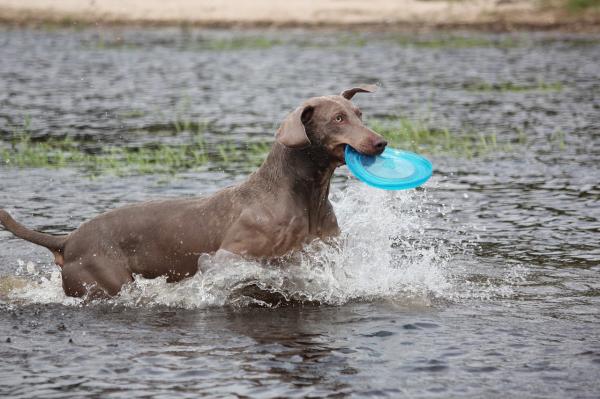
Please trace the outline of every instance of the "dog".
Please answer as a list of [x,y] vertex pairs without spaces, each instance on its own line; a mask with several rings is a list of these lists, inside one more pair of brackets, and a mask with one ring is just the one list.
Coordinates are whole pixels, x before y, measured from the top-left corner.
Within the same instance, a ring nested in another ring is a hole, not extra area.
[[54,255],[56,264],[61,267],[63,288],[66,295],[75,297],[102,298],[114,296],[137,274],[147,278],[166,276],[168,282],[176,282],[203,270],[201,254],[215,254],[219,256],[239,256],[252,259],[273,259],[289,253],[316,239],[326,240],[339,234],[338,222],[328,197],[333,170],[345,163],[344,150],[348,144],[362,154],[377,155],[383,152],[387,144],[383,137],[363,125],[361,111],[350,101],[356,93],[376,91],[376,86],[366,85],[345,90],[341,94],[310,98],[289,114],[277,130],[274,143],[264,163],[241,184],[223,189],[207,197],[152,201],[122,207],[102,214],[84,223],[70,234],[57,236],[31,230],[18,223],[5,210],[0,210],[0,223],[16,236],[49,249]]

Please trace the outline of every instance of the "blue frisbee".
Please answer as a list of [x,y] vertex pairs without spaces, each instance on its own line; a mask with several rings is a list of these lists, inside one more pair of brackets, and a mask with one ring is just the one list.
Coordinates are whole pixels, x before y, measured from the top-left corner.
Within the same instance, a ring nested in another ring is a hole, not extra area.
[[365,183],[371,186],[382,189],[391,190],[399,190],[415,188],[423,184],[431,177],[433,169],[431,163],[426,158],[414,153],[390,148],[386,148],[383,153],[377,156],[366,155],[358,152],[348,145],[346,145],[345,152],[345,160],[348,167],[352,174]]

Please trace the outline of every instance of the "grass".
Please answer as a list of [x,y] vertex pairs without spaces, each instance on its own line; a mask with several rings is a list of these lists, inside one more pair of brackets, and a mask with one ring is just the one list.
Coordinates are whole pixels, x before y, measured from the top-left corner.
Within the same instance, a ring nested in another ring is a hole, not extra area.
[[540,91],[560,91],[564,88],[560,82],[548,83],[540,81],[534,84],[523,85],[511,82],[505,82],[493,84],[484,82],[471,83],[464,86],[465,89],[469,91],[484,92],[517,92]]
[[188,51],[226,51],[249,50],[259,50],[270,49],[277,46],[284,45],[302,48],[341,48],[364,47],[368,42],[366,38],[357,34],[348,33],[335,35],[329,40],[300,39],[291,37],[276,38],[262,35],[248,36],[212,37],[189,38],[179,43],[175,41],[167,42],[154,42],[140,43],[128,41],[122,37],[108,37],[100,36],[93,40],[82,43],[85,48],[95,50],[130,50],[158,46],[173,47]]
[[114,145],[102,146],[91,151],[85,149],[85,146],[69,138],[54,138],[43,141],[33,141],[31,136],[23,135],[12,142],[11,146],[0,149],[0,163],[22,168],[60,168],[73,167],[80,168],[92,176],[103,174],[125,175],[140,174],[172,174],[211,165],[225,169],[234,167],[238,170],[260,165],[269,148],[267,143],[254,143],[243,147],[230,143],[217,145],[214,151],[209,150],[202,138],[195,137],[190,143],[175,145],[153,143],[138,147],[125,147]]
[[[208,145],[204,137],[206,125],[180,121],[164,125],[175,127],[176,134],[190,134],[182,144],[165,144],[156,142],[130,147],[115,144],[103,145],[93,142],[76,140],[70,137],[37,139],[32,137],[27,120],[23,127],[14,131],[10,140],[0,140],[0,164],[21,168],[77,168],[92,176],[110,174],[118,176],[144,174],[172,174],[204,168],[213,168],[238,172],[252,170],[262,163],[271,147],[270,142],[260,141],[248,144],[240,144],[229,141]],[[481,157],[495,153],[508,153],[527,146],[529,138],[524,130],[517,130],[510,140],[499,140],[496,134],[485,134],[467,130],[455,133],[448,129],[432,127],[427,121],[395,116],[371,121],[370,127],[384,136],[392,147],[430,155],[445,155],[461,158]],[[556,131],[549,139],[550,147],[565,150],[565,134]]]
[[[230,142],[209,147],[206,143],[202,129],[193,132],[185,143],[173,145],[158,143],[150,143],[136,147],[126,147],[119,145],[100,145],[93,143],[75,140],[69,137],[57,138],[53,137],[42,140],[32,138],[27,125],[15,132],[9,142],[0,142],[0,163],[21,168],[64,168],[71,167],[83,169],[86,173],[92,176],[103,174],[125,175],[140,174],[171,174],[211,166],[224,169],[232,168],[243,170],[259,166],[271,146],[265,142],[258,142],[245,145],[238,145]],[[179,132],[183,132],[192,123],[174,122],[172,126],[178,126]]]
[[424,121],[415,121],[402,117],[381,120],[376,120],[371,123],[372,128],[387,139],[390,146],[420,153],[435,155],[441,154],[467,158],[486,155],[492,152],[508,151],[512,148],[506,143],[499,143],[495,134],[486,135],[468,131],[461,134],[456,134],[445,128],[434,128]]
[[389,34],[371,37],[354,33],[343,33],[317,38],[302,39],[294,37],[273,37],[266,35],[240,35],[225,37],[206,36],[191,38],[185,38],[182,42],[174,41],[135,42],[121,36],[109,37],[101,35],[91,41],[82,43],[85,48],[98,50],[115,49],[131,50],[140,48],[161,46],[174,47],[188,51],[225,51],[269,49],[278,46],[284,45],[302,48],[362,48],[371,41],[377,42],[394,43],[398,45],[434,49],[443,48],[456,49],[489,47],[504,48],[517,47],[523,43],[512,37],[495,38],[484,36],[444,35],[426,36]]
[[486,37],[458,36],[452,35],[440,35],[430,38],[423,38],[407,36],[401,36],[392,40],[398,44],[404,46],[410,46],[433,49],[444,48],[455,49],[476,48],[487,47],[508,48],[517,47],[521,44],[516,39],[510,38],[494,39]]
[[249,49],[268,49],[284,43],[280,39],[272,38],[265,36],[237,36],[225,38],[207,37],[186,40],[182,43],[172,42],[156,42],[140,43],[128,41],[122,37],[107,38],[101,35],[96,39],[88,42],[84,42],[83,45],[87,49],[100,50],[114,49],[119,50],[129,50],[140,49],[146,47],[164,46],[169,47],[177,47],[183,50],[212,51],[231,51]]
[[126,119],[137,118],[142,117],[146,115],[146,112],[142,110],[136,109],[129,109],[131,110],[126,110],[119,113],[118,112],[118,117]]
[[278,39],[274,39],[262,36],[248,37],[242,36],[240,37],[236,37],[221,39],[210,39],[201,42],[199,47],[202,49],[227,51],[247,49],[268,49],[278,45],[282,44],[282,41]]
[[593,9],[600,10],[600,0],[567,0],[565,4],[565,8],[569,11],[575,13],[583,12],[584,11]]
[[[419,120],[413,120],[403,117],[392,117],[384,119],[378,119],[370,123],[371,128],[386,138],[390,146],[419,153],[434,155],[446,155],[458,158],[468,158],[483,157],[497,153],[514,153],[530,145],[528,136],[523,129],[516,129],[515,134],[510,134],[508,139],[499,139],[495,133],[481,133],[470,130],[466,130],[459,132],[453,132],[446,128],[434,128],[427,121]],[[548,144],[554,150],[564,151],[566,147],[566,135],[561,131],[556,131],[549,137]]]

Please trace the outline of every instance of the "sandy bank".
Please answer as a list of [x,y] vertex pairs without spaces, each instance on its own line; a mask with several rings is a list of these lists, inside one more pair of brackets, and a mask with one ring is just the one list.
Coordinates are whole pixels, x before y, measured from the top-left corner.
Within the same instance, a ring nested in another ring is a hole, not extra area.
[[540,29],[565,28],[573,30],[596,30],[600,24],[600,14],[598,10],[571,14],[556,8],[540,10],[538,0],[449,0],[445,1],[429,0],[275,0],[126,0],[0,0],[0,21],[18,23],[87,23],[160,24],[164,25],[185,24],[204,26],[373,26],[425,28],[448,27],[485,27],[501,29],[524,28]]

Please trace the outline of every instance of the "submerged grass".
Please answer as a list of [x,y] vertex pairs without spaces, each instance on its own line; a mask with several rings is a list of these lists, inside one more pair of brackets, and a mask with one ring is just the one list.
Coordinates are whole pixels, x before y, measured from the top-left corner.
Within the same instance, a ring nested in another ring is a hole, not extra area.
[[301,38],[293,36],[275,36],[267,34],[221,36],[204,35],[200,36],[185,36],[178,38],[162,38],[141,42],[136,38],[128,38],[120,36],[102,35],[97,36],[82,43],[83,48],[98,50],[132,50],[144,48],[161,47],[177,48],[186,51],[226,51],[270,49],[277,46],[293,46],[301,48],[360,48],[370,43],[380,42],[405,46],[434,49],[501,48],[511,48],[523,45],[522,39],[509,36],[499,37],[450,34],[426,35],[388,33],[371,35],[348,32],[309,38]]
[[[34,139],[26,127],[15,132],[10,141],[0,141],[0,164],[23,168],[60,168],[73,167],[80,168],[92,176],[103,174],[125,175],[138,174],[171,174],[210,166],[223,169],[234,168],[239,171],[259,166],[271,145],[265,142],[258,142],[245,145],[238,145],[231,142],[209,146],[204,139],[204,132],[199,129],[191,134],[188,140],[184,143],[172,145],[154,142],[135,147],[124,147],[116,144],[106,145],[75,140],[71,137]],[[185,126],[181,122],[172,124],[180,132],[184,132]]]
[[91,148],[70,138],[52,138],[45,141],[36,141],[27,135],[21,135],[10,144],[0,149],[0,163],[17,167],[52,168],[77,167],[84,169],[89,175],[110,174],[120,175],[143,174],[173,174],[210,165],[226,169],[234,167],[238,170],[260,165],[269,148],[267,143],[254,143],[242,147],[231,143],[217,145],[214,150],[209,149],[202,138],[198,137],[186,144],[172,145],[153,143],[138,147],[126,147],[111,145]]
[[553,91],[560,91],[563,89],[563,85],[559,82],[548,83],[541,81],[533,84],[521,84],[510,82],[503,82],[494,84],[483,82],[470,83],[465,85],[464,88],[469,91],[484,92],[519,92],[540,91],[544,91],[548,92]]
[[566,0],[565,4],[565,8],[571,12],[576,13],[582,12],[588,10],[593,10],[600,11],[600,0]]
[[233,37],[229,38],[208,40],[201,42],[199,47],[211,50],[231,50],[254,49],[268,49],[282,44],[282,40],[261,36],[250,37],[243,36],[239,37]]
[[398,44],[404,46],[409,46],[434,49],[446,48],[453,49],[478,48],[485,47],[510,48],[517,47],[522,44],[517,40],[511,37],[499,38],[481,37],[472,36],[440,35],[438,36],[425,38],[412,36],[399,36],[393,40]]
[[377,120],[371,123],[371,128],[386,138],[391,146],[415,152],[435,155],[440,154],[469,158],[486,155],[492,152],[503,152],[513,150],[509,143],[499,143],[495,134],[482,134],[468,131],[458,135],[445,128],[440,129],[432,127],[425,121],[416,121],[401,117],[396,117],[382,120]]
[[[0,140],[0,164],[22,168],[79,168],[91,176],[110,174],[117,176],[143,174],[174,174],[186,171],[205,168],[235,171],[251,171],[262,163],[272,144],[266,141],[243,144],[230,141],[208,145],[204,138],[205,125],[180,122],[165,125],[179,126],[175,132],[189,134],[184,143],[166,144],[156,142],[130,147],[114,144],[104,145],[87,141],[79,141],[69,137],[36,139],[30,133],[27,124],[14,132],[9,140]],[[518,130],[507,140],[498,140],[496,134],[484,134],[471,131],[453,132],[448,129],[432,127],[427,121],[394,116],[370,121],[369,126],[385,137],[392,147],[430,155],[445,155],[461,158],[472,158],[498,153],[508,153],[527,146],[528,138],[524,130]],[[565,150],[565,134],[556,131],[549,140],[550,147]]]
[[[446,155],[461,158],[483,157],[497,153],[512,153],[528,147],[528,136],[524,130],[518,128],[514,134],[509,134],[507,139],[499,139],[495,133],[481,133],[470,130],[466,130],[459,132],[453,132],[446,128],[433,128],[429,122],[422,120],[413,120],[400,116],[372,121],[370,125],[374,130],[385,137],[388,141],[390,146],[419,153],[434,155]],[[565,147],[565,133],[557,130],[549,139],[549,147],[563,151]]]
[[172,40],[159,40],[147,42],[138,42],[118,36],[116,37],[107,37],[101,35],[96,38],[82,43],[83,48],[95,50],[133,50],[148,47],[172,47],[179,48],[183,50],[210,51],[231,51],[249,49],[268,49],[285,43],[281,39],[265,36],[243,36],[221,37],[203,37],[191,39],[186,39],[182,41]]
[[[469,158],[483,157],[501,153],[513,153],[528,147],[528,136],[523,129],[516,129],[514,134],[509,134],[504,138],[500,138],[494,133],[482,133],[467,129],[459,132],[452,132],[446,128],[433,128],[429,122],[422,120],[414,120],[402,117],[394,117],[374,121],[370,124],[373,129],[387,139],[390,146],[419,153],[434,155],[445,155],[460,158]],[[549,137],[548,144],[554,150],[564,151],[566,147],[566,134],[561,131],[556,131]]]

